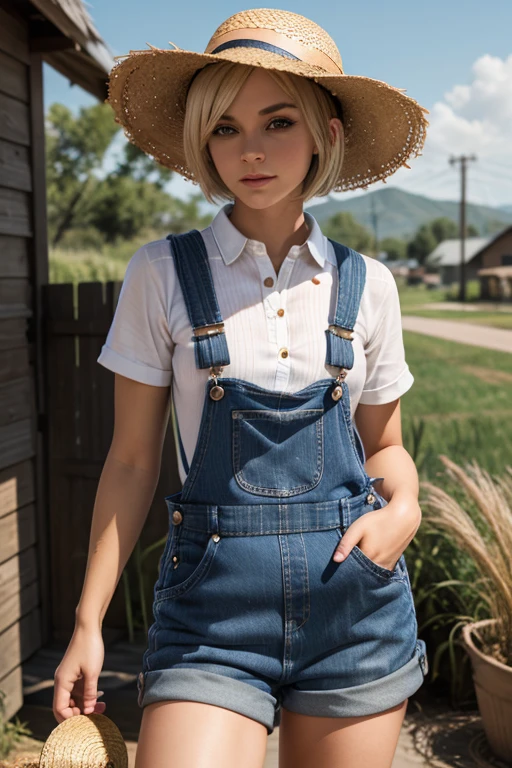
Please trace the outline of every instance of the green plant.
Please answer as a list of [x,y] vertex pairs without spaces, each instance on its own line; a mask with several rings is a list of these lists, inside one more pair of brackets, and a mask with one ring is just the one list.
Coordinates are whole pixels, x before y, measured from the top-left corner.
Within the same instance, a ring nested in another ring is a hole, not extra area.
[[24,736],[32,736],[32,731],[26,727],[29,724],[26,722],[21,722],[17,716],[13,723],[9,720],[5,720],[5,699],[6,695],[4,691],[0,689],[0,759],[5,759],[16,745],[21,741]]
[[422,509],[430,527],[451,539],[470,559],[478,576],[468,579],[462,579],[465,589],[474,591],[475,597],[473,615],[460,617],[458,625],[452,628],[453,636],[463,623],[485,618],[497,619],[496,624],[492,624],[480,637],[482,651],[504,664],[512,666],[512,467],[508,466],[503,476],[492,476],[474,460],[463,468],[442,454],[440,458],[452,485],[451,493],[428,481],[421,482],[421,488],[427,492],[427,496],[422,502]]

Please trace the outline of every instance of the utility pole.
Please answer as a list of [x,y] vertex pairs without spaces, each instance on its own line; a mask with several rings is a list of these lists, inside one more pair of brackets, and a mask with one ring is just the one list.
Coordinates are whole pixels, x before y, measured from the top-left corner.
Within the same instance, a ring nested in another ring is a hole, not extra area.
[[466,300],[465,255],[466,221],[466,171],[468,162],[477,160],[476,155],[467,156],[463,156],[457,157],[450,157],[450,164],[460,163],[461,169],[461,189],[460,212],[460,275],[459,300],[463,302]]

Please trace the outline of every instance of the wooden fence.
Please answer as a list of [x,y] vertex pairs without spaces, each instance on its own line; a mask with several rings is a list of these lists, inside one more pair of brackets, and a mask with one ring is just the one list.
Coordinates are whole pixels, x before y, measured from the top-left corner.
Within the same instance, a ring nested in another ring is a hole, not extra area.
[[[52,284],[44,287],[44,312],[46,323],[48,422],[49,512],[49,541],[51,556],[52,621],[55,639],[69,640],[75,618],[75,609],[80,597],[85,572],[93,507],[99,479],[112,438],[114,411],[114,374],[96,362],[111,324],[122,282],[78,284]],[[141,544],[145,546],[163,536],[167,529],[167,511],[163,497],[180,489],[172,430],[169,422],[162,457],[162,470],[154,500],[141,536]],[[105,640],[125,632],[126,622],[122,581],[120,581],[103,622]]]

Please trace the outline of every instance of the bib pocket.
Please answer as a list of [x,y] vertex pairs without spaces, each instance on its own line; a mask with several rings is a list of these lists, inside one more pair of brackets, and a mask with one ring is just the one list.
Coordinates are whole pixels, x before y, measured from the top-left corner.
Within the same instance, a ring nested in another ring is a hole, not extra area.
[[323,473],[324,461],[323,408],[286,411],[264,410],[232,410],[232,451],[234,475],[239,486],[250,493],[276,497],[289,497],[307,492],[319,483]]

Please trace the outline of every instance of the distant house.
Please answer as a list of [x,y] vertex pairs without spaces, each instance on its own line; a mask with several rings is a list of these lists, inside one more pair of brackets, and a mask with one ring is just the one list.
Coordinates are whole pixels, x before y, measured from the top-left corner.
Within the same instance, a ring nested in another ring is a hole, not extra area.
[[[467,238],[465,242],[465,253],[466,275],[467,280],[479,278],[479,271],[485,269],[512,266],[512,226],[508,226],[496,235],[485,238],[479,237]],[[441,277],[442,285],[449,285],[459,280],[460,252],[460,239],[449,239],[442,242],[428,255],[425,263],[432,267],[437,267]]]
[[[434,267],[440,276],[441,285],[450,285],[458,281],[459,277],[461,242],[460,239],[447,239],[438,244],[436,248],[428,255],[425,261],[425,265],[432,269]],[[466,238],[465,245],[465,254],[466,276],[467,280],[478,278],[477,271],[483,265],[474,257],[490,242],[490,238],[474,237]]]

